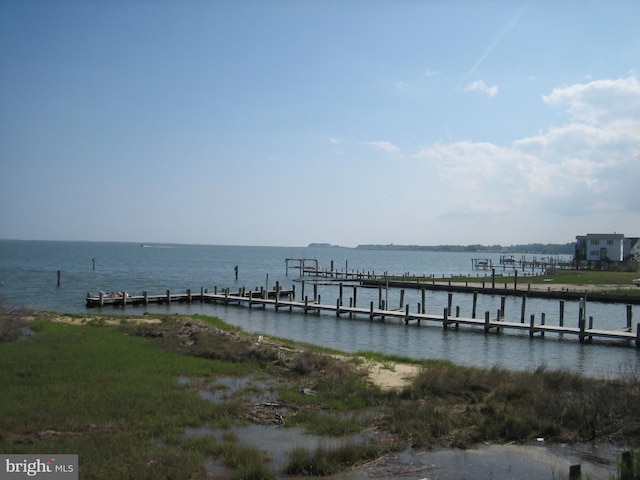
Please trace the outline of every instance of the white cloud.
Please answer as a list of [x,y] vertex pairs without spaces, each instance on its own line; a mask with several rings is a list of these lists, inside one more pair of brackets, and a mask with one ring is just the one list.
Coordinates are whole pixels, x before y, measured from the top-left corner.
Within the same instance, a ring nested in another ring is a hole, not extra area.
[[394,145],[390,142],[386,141],[372,141],[367,143],[367,145],[371,146],[377,150],[382,151],[388,153],[395,153],[399,151],[399,148]]
[[328,140],[331,144],[336,145],[340,143],[340,140],[335,137],[329,137]]
[[[571,122],[560,126],[554,126],[535,136],[520,139],[505,147],[489,143],[462,142],[428,145],[412,157],[420,163],[414,168],[422,168],[421,175],[436,176],[435,182],[447,187],[447,201],[438,206],[442,215],[508,219],[515,222],[521,216],[526,223],[529,213],[541,213],[545,216],[581,217],[591,215],[607,215],[613,218],[627,217],[629,223],[636,223],[640,213],[637,191],[640,180],[640,85],[636,77],[622,80],[603,80],[555,89],[544,98],[545,103],[564,107],[571,118]],[[628,234],[638,234],[638,225],[632,225],[637,230]]]
[[492,97],[498,94],[498,85],[487,86],[482,80],[477,80],[467,85],[464,89],[465,92],[477,91],[488,95]]

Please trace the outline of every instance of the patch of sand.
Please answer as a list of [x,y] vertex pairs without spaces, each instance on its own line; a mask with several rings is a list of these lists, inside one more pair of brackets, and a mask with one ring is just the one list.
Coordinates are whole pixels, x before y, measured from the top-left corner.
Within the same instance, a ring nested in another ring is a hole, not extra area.
[[372,362],[367,365],[369,378],[377,385],[381,388],[386,390],[406,387],[420,370],[420,366],[397,363],[388,363]]

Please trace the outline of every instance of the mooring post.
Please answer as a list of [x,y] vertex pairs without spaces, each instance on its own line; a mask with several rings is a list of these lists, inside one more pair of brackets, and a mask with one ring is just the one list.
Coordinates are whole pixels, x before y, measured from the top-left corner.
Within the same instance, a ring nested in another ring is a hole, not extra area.
[[339,297],[338,302],[339,300],[339,306],[343,305],[343,284],[341,281],[339,284]]
[[167,289],[166,292],[166,301],[168,305],[169,303],[170,305],[171,301],[170,289]]
[[308,311],[308,296],[305,296],[304,299],[304,313],[306,314]]
[[422,288],[424,289],[421,289],[421,313],[424,314],[426,313],[426,289]]
[[[374,317],[374,303],[372,300],[370,303],[370,321],[373,321]],[[640,328],[639,326],[639,330],[640,332]]]
[[357,304],[357,286],[354,285],[353,288],[353,307],[356,308]]
[[473,293],[472,316],[472,318],[476,319],[476,309],[477,305],[478,293],[479,292],[475,291]]
[[636,348],[639,348],[640,350],[640,321],[637,325],[636,340]]
[[187,300],[188,304],[191,304],[192,300],[192,296],[191,289],[187,289],[186,294],[187,292]]
[[336,301],[336,317],[339,317],[341,312],[340,313],[340,308],[342,303],[342,299],[340,298],[339,297]]
[[104,292],[100,291],[99,296],[99,306],[102,308],[104,305]]
[[490,313],[489,311],[485,311],[485,315],[484,332],[487,333],[490,331]]
[[405,324],[408,325],[409,321],[409,304],[406,304],[405,307]]
[[506,297],[502,295],[501,300],[501,309],[500,307],[501,316],[498,318],[504,318],[505,314]]
[[318,285],[317,282],[314,282],[314,294],[313,296],[314,302],[319,303]]
[[449,310],[446,306],[444,309],[443,316],[443,327],[445,330],[448,329],[448,318]]
[[569,480],[580,480],[582,476],[581,473],[581,467],[580,463],[575,465],[571,465],[569,469]]
[[400,294],[399,308],[402,309],[404,304],[405,292],[404,288],[403,290],[402,288]]
[[632,305],[630,304],[629,303],[626,307],[626,318],[627,322],[626,325],[628,330],[631,331],[632,323]]
[[301,298],[304,299],[305,297],[305,282],[306,281],[302,280],[301,291]]
[[[541,324],[543,327],[546,323],[546,314],[543,312],[541,315]],[[541,337],[543,337],[545,336],[545,332],[543,328],[540,333],[541,333]]]
[[453,293],[449,292],[448,295],[448,307],[447,305],[448,311],[448,315],[450,315],[452,310],[452,301]]
[[524,296],[522,297],[521,316],[521,323],[524,323],[526,306],[526,296]]
[[533,337],[534,335],[534,328],[535,314],[531,314],[530,319],[530,324],[529,333],[530,337]]
[[518,274],[518,272],[516,268],[514,271],[514,290],[517,290]]
[[564,325],[564,320],[565,304],[564,300],[560,300],[559,305],[559,326],[563,327]]
[[204,288],[205,287],[201,286],[200,293],[200,302],[203,303],[204,301]]
[[57,270],[57,286],[60,286],[61,280],[61,270]]

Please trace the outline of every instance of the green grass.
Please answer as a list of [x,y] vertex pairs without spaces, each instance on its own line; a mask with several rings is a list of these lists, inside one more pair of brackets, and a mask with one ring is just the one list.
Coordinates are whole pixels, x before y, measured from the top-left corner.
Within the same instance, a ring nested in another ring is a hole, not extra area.
[[124,334],[113,327],[95,326],[79,326],[46,322],[33,324],[36,334],[26,339],[0,345],[0,433],[0,451],[7,453],[47,453],[65,452],[80,454],[80,478],[188,478],[205,475],[201,454],[181,448],[162,447],[163,438],[177,435],[185,426],[215,425],[236,414],[239,407],[232,403],[215,404],[202,399],[176,380],[177,375],[200,378],[206,378],[235,369],[223,362],[214,362],[152,348],[146,339]]
[[[118,327],[107,325],[104,317],[81,326],[40,320],[31,324],[35,334],[23,339],[0,343],[0,451],[7,453],[78,453],[80,461],[80,478],[205,478],[207,461],[223,465],[228,479],[275,479],[262,452],[240,444],[230,428],[257,417],[243,395],[232,395],[229,401],[211,402],[198,395],[198,389],[216,385],[216,378],[234,376],[278,380],[277,401],[286,407],[285,424],[304,428],[311,433],[340,437],[375,429],[385,431],[386,445],[347,442],[343,447],[293,450],[286,470],[293,474],[330,474],[408,444],[416,446],[448,445],[466,447],[482,442],[523,441],[540,435],[551,441],[575,441],[607,438],[627,440],[640,438],[640,373],[631,372],[617,380],[589,379],[564,371],[513,372],[496,368],[488,370],[465,367],[439,360],[412,362],[402,357],[387,357],[367,351],[357,355],[391,365],[399,361],[421,364],[421,370],[410,385],[399,391],[383,391],[369,381],[358,361],[347,361],[290,343],[285,347],[272,341],[257,342],[255,337],[208,318],[170,316],[158,324],[141,324],[129,321]],[[187,439],[184,428],[206,426],[226,434]],[[258,387],[251,382],[240,393],[251,396]],[[177,381],[184,376],[193,382]]]

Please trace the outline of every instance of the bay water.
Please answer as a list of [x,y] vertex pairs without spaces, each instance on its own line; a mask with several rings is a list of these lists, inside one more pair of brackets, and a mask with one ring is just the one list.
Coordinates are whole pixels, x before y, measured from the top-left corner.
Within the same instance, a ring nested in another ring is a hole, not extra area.
[[[406,326],[398,320],[370,321],[366,316],[354,318],[324,314],[318,315],[258,308],[194,303],[183,304],[113,307],[89,309],[84,305],[87,293],[124,291],[136,296],[147,290],[150,295],[201,289],[273,288],[277,281],[285,290],[295,287],[299,301],[302,288],[298,269],[286,268],[286,259],[309,259],[317,261],[320,268],[373,273],[432,275],[441,278],[462,274],[470,276],[470,281],[491,281],[490,272],[473,270],[473,259],[485,258],[499,264],[500,254],[359,249],[336,247],[274,247],[123,243],[113,242],[68,242],[0,240],[0,297],[5,307],[34,309],[76,314],[105,313],[115,315],[203,314],[218,317],[251,333],[281,337],[351,352],[366,350],[415,358],[446,359],[459,364],[490,368],[496,366],[514,370],[534,370],[541,366],[577,371],[590,376],[615,377],[640,371],[640,350],[595,339],[593,344],[580,344],[575,336],[547,335],[545,339],[531,337],[525,332],[483,333],[481,328],[444,329],[433,323]],[[593,316],[597,328],[623,328],[626,324],[626,305],[588,302],[586,315]],[[546,324],[558,324],[559,302],[539,299],[527,299],[525,317],[546,315]],[[441,314],[448,301],[446,292],[428,291],[426,306],[427,313]],[[478,316],[489,310],[494,315],[501,305],[501,295],[479,295]],[[319,291],[323,303],[334,304],[339,296],[339,284],[321,281]],[[517,322],[521,314],[522,298],[506,297],[505,318]],[[460,316],[471,316],[472,295],[454,294],[453,304],[460,307]],[[578,302],[565,301],[565,326],[577,326]],[[358,288],[358,307],[378,300],[378,290]],[[384,290],[384,298],[391,309],[400,307],[400,289]],[[421,299],[419,290],[406,289],[404,300],[414,312]],[[352,286],[344,286],[345,304],[349,304]],[[534,272],[519,272],[519,283],[526,283],[525,274]],[[639,317],[638,306],[633,306],[634,323]],[[306,283],[306,295],[312,296],[312,286]]]

